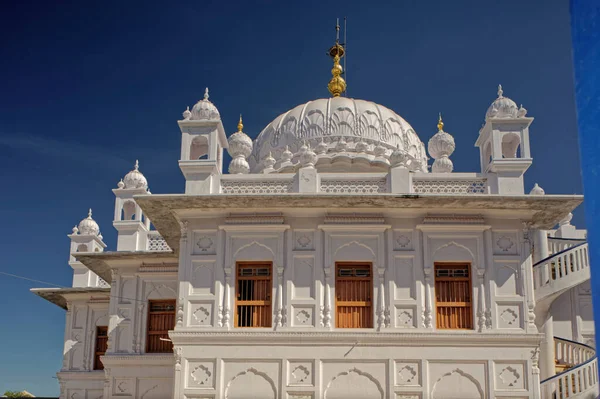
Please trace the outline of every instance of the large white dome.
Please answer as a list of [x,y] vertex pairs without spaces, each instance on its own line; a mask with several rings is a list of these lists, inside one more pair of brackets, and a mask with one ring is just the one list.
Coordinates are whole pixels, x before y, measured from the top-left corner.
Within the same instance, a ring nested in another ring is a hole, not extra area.
[[263,170],[263,160],[271,154],[277,160],[276,169],[280,163],[281,156],[288,145],[290,152],[297,153],[305,140],[313,148],[320,149],[323,156],[331,158],[340,153],[350,158],[356,153],[366,157],[381,159],[381,153],[385,152],[383,157],[387,159],[396,148],[405,151],[413,161],[412,170],[427,171],[427,159],[424,145],[408,122],[388,108],[369,101],[340,97],[320,99],[302,104],[279,116],[264,128],[254,142],[252,153],[248,160],[252,174]]

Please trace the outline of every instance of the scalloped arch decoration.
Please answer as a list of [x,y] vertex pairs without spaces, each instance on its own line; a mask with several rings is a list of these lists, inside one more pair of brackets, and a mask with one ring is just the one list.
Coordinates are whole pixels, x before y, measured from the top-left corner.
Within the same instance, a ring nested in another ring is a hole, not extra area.
[[467,246],[460,244],[455,241],[450,241],[436,248],[433,252],[431,257],[435,262],[436,258],[436,254],[441,250],[451,247],[455,247],[460,249],[463,250],[468,253],[470,260],[474,262],[476,258],[475,257],[473,253]]
[[432,399],[482,399],[484,396],[483,391],[478,381],[472,376],[459,368],[456,369],[444,374],[434,383],[432,391]]
[[276,258],[274,251],[268,246],[257,241],[251,241],[253,242],[243,245],[236,250],[232,257],[234,261],[237,260],[238,254],[243,251],[248,249],[254,246],[256,246],[263,249],[267,251],[271,254],[271,259],[274,263]]
[[324,393],[324,399],[384,399],[384,392],[378,380],[368,373],[362,371],[355,367],[349,370],[340,373],[333,377],[326,387]]
[[152,285],[152,289],[148,291],[148,292],[145,297],[146,300],[150,298],[150,295],[154,292],[158,292],[159,294],[161,289],[165,289],[170,292],[175,296],[173,297],[177,297],[177,291],[171,287],[165,284],[157,284],[149,283]]
[[363,248],[367,249],[371,255],[371,259],[374,260],[376,259],[376,255],[372,248],[365,244],[361,242],[354,240],[353,241],[347,242],[343,244],[336,249],[334,253],[334,258],[337,258],[338,253],[342,250],[346,248],[348,248],[354,245]]
[[237,374],[227,383],[224,394],[225,394],[225,399],[242,399],[249,398],[248,393],[248,387],[252,387],[252,397],[264,399],[275,399],[277,392],[274,381],[266,374],[252,367]]

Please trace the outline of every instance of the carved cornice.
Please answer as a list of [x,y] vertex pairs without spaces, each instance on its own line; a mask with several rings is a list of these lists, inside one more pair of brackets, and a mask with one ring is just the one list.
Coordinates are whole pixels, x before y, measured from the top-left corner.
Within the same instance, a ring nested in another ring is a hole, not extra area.
[[259,213],[237,214],[231,213],[225,220],[225,224],[230,225],[254,225],[271,224],[280,225],[284,224],[284,217],[282,213]]
[[149,272],[169,273],[174,272],[175,274],[178,270],[178,263],[164,263],[159,264],[146,264],[142,263],[142,264],[139,268],[139,272],[143,273],[146,272],[151,273]]
[[470,224],[481,225],[485,224],[485,218],[481,215],[429,215],[424,217],[423,224],[463,224]]
[[325,331],[303,332],[280,331],[248,332],[217,331],[213,332],[203,331],[172,331],[169,335],[175,345],[196,344],[225,344],[229,345],[244,344],[257,344],[271,345],[275,343],[295,345],[346,345],[360,342],[359,346],[395,346],[418,345],[475,347],[484,344],[491,344],[504,347],[527,347],[539,345],[543,338],[543,334],[503,333],[480,333],[474,330],[467,332],[411,332],[391,331],[387,330],[378,332],[354,332],[350,333]]
[[385,224],[385,219],[382,214],[372,214],[350,213],[331,213],[326,215],[324,219],[324,224],[345,224],[343,225],[351,224],[364,225],[362,224],[372,225]]
[[162,355],[150,354],[108,354],[104,355],[101,359],[103,364],[107,367],[114,367],[120,365],[154,366],[173,366],[175,363],[175,355],[171,353]]

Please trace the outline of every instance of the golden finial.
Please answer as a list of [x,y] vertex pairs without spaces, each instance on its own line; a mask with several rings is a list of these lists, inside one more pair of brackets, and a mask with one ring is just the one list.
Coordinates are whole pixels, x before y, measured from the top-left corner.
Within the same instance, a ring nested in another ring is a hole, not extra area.
[[444,122],[443,124],[441,113],[439,113],[439,117],[437,127],[438,127],[438,131],[442,131],[443,130]]
[[332,70],[331,69],[332,77],[330,81],[329,80],[328,89],[333,97],[337,97],[346,90],[346,83],[344,79],[340,76],[343,72],[343,68],[340,64],[340,59],[344,56],[345,50],[343,46],[339,44],[339,33],[340,27],[338,18],[336,25],[336,40],[335,45],[330,48],[329,53],[330,57],[332,57],[334,64]]
[[243,126],[242,120],[242,116],[240,113],[240,116],[239,121],[237,126],[238,130],[238,132],[242,132]]

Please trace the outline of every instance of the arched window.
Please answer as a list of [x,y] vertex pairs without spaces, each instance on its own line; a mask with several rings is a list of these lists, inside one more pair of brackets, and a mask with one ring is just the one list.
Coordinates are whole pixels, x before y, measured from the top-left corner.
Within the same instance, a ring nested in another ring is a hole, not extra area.
[[135,218],[136,209],[136,205],[134,201],[129,200],[123,203],[122,221],[123,220],[134,220]]
[[85,244],[79,244],[77,247],[77,252],[88,252],[88,246]]
[[208,157],[208,152],[209,146],[208,140],[206,136],[196,136],[192,141],[190,148],[190,160],[207,159]]
[[502,152],[503,158],[520,158],[518,152],[521,142],[520,135],[513,133],[509,133],[502,136]]

